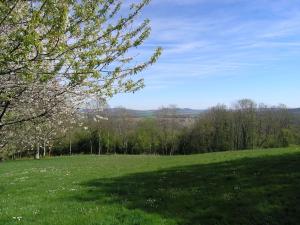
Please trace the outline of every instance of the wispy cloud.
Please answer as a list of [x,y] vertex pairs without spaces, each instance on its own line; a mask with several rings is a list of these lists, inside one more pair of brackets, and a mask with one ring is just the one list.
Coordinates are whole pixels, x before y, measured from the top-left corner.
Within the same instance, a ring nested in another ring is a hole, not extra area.
[[[234,71],[238,72],[243,69],[276,61],[295,53],[295,49],[300,49],[300,5],[297,11],[293,5],[290,15],[282,12],[281,8],[286,9],[291,4],[284,4],[285,1],[272,1],[264,0],[249,2],[238,0],[209,0],[174,1],[164,0],[154,0],[153,5],[154,8],[166,3],[175,5],[179,5],[183,4],[188,5],[194,4],[203,7],[207,4],[236,4],[239,8],[221,8],[212,9],[209,13],[203,14],[192,11],[190,16],[186,16],[189,12],[181,13],[171,13],[166,9],[166,14],[157,16],[151,13],[153,31],[151,40],[146,45],[145,51],[156,45],[161,45],[164,49],[164,54],[160,62],[149,72],[161,75],[155,76],[161,80],[168,79],[170,75],[177,78],[189,76],[198,77],[219,76],[223,74],[234,74]],[[257,12],[258,16],[253,13]]]
[[[145,99],[155,104],[166,104],[179,101],[178,97],[182,98],[184,103],[187,99],[196,106],[195,96],[206,96],[206,102],[223,102],[225,93],[229,92],[227,99],[232,100],[233,98],[250,97],[263,101],[262,96],[270,103],[286,99],[285,103],[296,104],[288,99],[295,99],[287,97],[291,92],[294,97],[300,94],[298,87],[290,88],[296,83],[300,82],[298,72],[300,68],[299,60],[300,56],[300,7],[299,0],[162,0],[152,0],[152,2],[143,14],[142,18],[150,17],[152,26],[152,35],[142,48],[138,49],[140,59],[151,54],[156,46],[162,46],[164,51],[162,56],[157,63],[142,74],[147,86],[138,99],[136,104],[146,103]],[[262,87],[256,96],[252,89],[257,89],[260,82],[272,83],[272,85]],[[210,96],[216,96],[215,84],[223,92],[217,99],[209,100]],[[298,79],[298,82],[292,81],[282,89],[282,83],[288,82],[289,78]],[[232,88],[238,89],[239,93],[231,91]],[[220,80],[229,82],[225,84],[219,83]],[[203,82],[212,86],[203,87]],[[134,105],[130,97],[128,104]],[[264,80],[260,81],[260,76],[264,76]]]

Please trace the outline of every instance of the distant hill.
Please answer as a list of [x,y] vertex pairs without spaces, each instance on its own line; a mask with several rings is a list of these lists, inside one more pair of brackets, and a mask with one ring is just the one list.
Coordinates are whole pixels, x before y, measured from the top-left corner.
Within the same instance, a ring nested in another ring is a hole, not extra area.
[[[127,113],[132,117],[136,117],[140,118],[147,117],[154,117],[158,111],[158,109],[156,110],[140,110],[130,109],[126,109]],[[195,117],[205,112],[206,110],[197,109],[183,108],[176,108],[178,117]],[[125,109],[123,108],[109,108],[104,110],[107,114],[118,116],[120,112],[121,111]],[[300,108],[290,108],[292,109],[288,109],[290,113],[297,116],[299,115],[300,117]],[[86,112],[91,112],[91,110],[84,109],[81,111]]]
[[289,109],[289,111],[293,114],[295,114],[300,115],[300,108],[292,108],[294,109]]
[[[178,116],[191,117],[196,116],[204,112],[204,110],[200,110],[185,108],[178,108],[177,111]],[[155,116],[155,114],[159,111],[157,110],[130,110],[132,113],[133,114],[139,117],[151,117]]]
[[[126,109],[127,112],[131,115],[135,117],[154,117],[159,110],[142,110]],[[205,111],[205,110],[192,109],[186,108],[177,108],[177,115],[180,117],[193,117],[197,116]],[[124,110],[121,108],[110,108],[105,110],[110,114],[117,114],[122,110]]]
[[[206,110],[197,109],[183,108],[176,108],[178,116],[183,117],[195,117],[205,112]],[[135,116],[138,117],[153,117],[159,111],[157,110],[140,110],[126,109],[130,114]],[[300,117],[300,108],[292,108],[287,110],[291,113],[295,115],[299,115]],[[118,112],[121,109],[119,108],[111,108],[107,110],[113,114]]]

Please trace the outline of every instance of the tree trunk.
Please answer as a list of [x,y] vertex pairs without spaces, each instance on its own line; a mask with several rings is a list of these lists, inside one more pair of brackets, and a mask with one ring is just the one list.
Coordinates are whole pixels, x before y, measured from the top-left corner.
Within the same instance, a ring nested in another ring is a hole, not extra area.
[[35,157],[35,159],[40,159],[40,147],[38,142],[37,144],[36,148],[37,146]]
[[52,147],[50,144],[49,149],[49,153],[48,151],[49,157],[51,157]]
[[128,141],[126,139],[125,144],[125,154],[127,154],[128,148]]
[[46,140],[44,140],[43,147],[43,157],[47,156],[46,155]]
[[98,135],[98,155],[101,155],[101,145],[100,136],[100,132]]
[[93,151],[92,140],[90,140],[90,154],[93,154]]
[[69,138],[69,154],[72,155],[72,141],[70,137]]
[[107,152],[110,153],[110,134],[108,131],[108,138],[107,143],[108,141],[107,146]]

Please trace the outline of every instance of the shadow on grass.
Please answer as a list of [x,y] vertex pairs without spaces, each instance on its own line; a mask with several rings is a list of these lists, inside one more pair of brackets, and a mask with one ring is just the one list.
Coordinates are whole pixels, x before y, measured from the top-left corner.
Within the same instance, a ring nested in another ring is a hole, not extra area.
[[300,224],[300,154],[290,154],[290,155],[244,159],[220,163],[173,168],[159,171],[136,174],[118,178],[93,180],[84,184],[88,191],[82,196],[75,196],[76,201],[92,201],[96,204],[119,204],[129,209],[139,209],[147,212],[156,213],[164,217],[175,219],[179,224],[190,225],[200,224],[207,225],[259,225],[276,224],[280,225],[289,224]]

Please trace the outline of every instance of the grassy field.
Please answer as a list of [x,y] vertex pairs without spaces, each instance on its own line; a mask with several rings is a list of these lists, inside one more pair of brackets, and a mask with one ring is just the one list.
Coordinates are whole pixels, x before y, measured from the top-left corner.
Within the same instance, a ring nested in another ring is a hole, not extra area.
[[173,225],[177,224],[188,225],[260,225],[275,224],[281,225],[288,224],[295,225],[300,224],[300,148],[294,148],[265,150],[225,152],[186,156],[172,156],[168,157],[156,156],[80,156],[51,158],[38,161],[30,160],[15,161],[0,163],[0,225],[16,224],[37,225],[140,225]]

